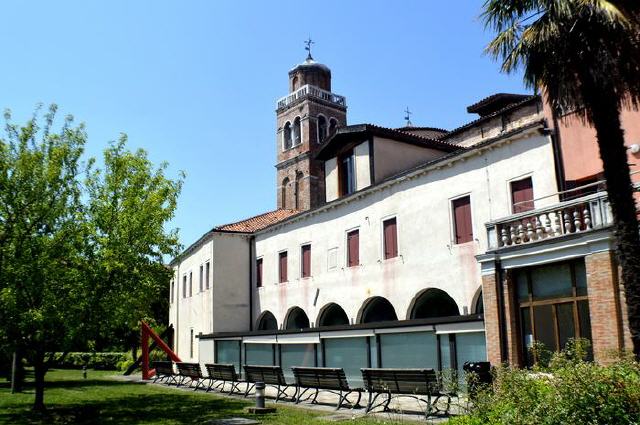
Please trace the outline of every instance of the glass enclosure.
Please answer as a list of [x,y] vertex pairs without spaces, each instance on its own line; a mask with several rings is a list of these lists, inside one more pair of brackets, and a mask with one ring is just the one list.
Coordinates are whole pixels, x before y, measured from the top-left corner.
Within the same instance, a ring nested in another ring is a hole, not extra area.
[[351,338],[342,338],[324,339],[324,362],[326,367],[339,367],[344,369],[346,377],[351,386],[358,386],[362,385],[362,381],[361,368],[369,367],[369,359],[367,337],[355,337]]
[[386,368],[429,368],[438,369],[438,352],[437,339],[434,332],[413,332],[407,333],[380,334],[381,367]]

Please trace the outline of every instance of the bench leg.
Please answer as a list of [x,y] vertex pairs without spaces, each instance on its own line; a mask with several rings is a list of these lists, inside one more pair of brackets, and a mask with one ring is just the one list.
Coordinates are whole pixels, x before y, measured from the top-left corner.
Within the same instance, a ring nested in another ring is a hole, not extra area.
[[245,392],[244,396],[245,398],[248,397],[249,393],[253,387],[256,385],[254,384],[247,383],[246,391]]
[[387,400],[384,406],[384,409],[383,409],[385,412],[390,410],[389,407],[392,398],[391,397],[391,393],[387,393]]
[[341,406],[346,399],[346,394],[343,398],[342,391],[341,389],[339,392],[339,399],[335,411],[339,410]]

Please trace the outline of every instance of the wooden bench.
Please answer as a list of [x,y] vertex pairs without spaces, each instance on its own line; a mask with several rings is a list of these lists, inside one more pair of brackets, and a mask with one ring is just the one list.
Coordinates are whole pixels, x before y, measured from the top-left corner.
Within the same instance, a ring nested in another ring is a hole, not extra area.
[[[339,395],[339,399],[336,408],[337,411],[345,402],[351,404],[352,408],[358,407],[362,396],[362,388],[350,388],[343,369],[341,368],[315,367],[291,367],[296,381],[296,404],[313,397],[311,403],[316,403],[317,398],[320,391],[324,391]],[[357,393],[358,397],[355,404],[349,402],[347,398],[351,393]],[[311,395],[304,399],[303,398],[307,391],[315,391],[315,394]]]
[[255,387],[255,383],[262,382],[265,384],[276,388],[277,390],[276,402],[279,402],[281,396],[287,397],[286,391],[292,384],[287,383],[283,374],[282,368],[278,366],[248,365],[244,365],[245,375],[245,379],[247,383],[247,387],[245,393],[245,397],[248,397],[250,391]]
[[152,364],[156,374],[153,383],[158,381],[161,383],[163,382],[169,385],[173,383],[177,383],[176,378],[178,374],[174,372],[173,366],[173,362],[169,361],[154,361]]
[[237,373],[233,364],[204,364],[207,371],[209,382],[210,380],[207,390],[208,393],[214,386],[214,382],[219,382],[214,388],[220,388],[221,392],[225,392],[224,388],[227,381],[231,386],[229,393],[230,394],[234,393],[234,391],[241,393],[238,387],[242,382]]
[[[436,373],[433,369],[392,369],[388,368],[376,369],[365,368],[361,369],[365,388],[370,393],[366,412],[383,405],[385,411],[389,411],[389,404],[392,398],[401,397],[408,397],[426,403],[425,417],[429,417],[433,413],[441,412],[448,413],[450,406],[452,394],[443,392]],[[437,408],[438,399],[446,398],[446,408],[442,410]],[[386,395],[387,399],[376,405],[376,399],[382,395]],[[425,398],[419,396],[427,396]]]
[[205,378],[202,373],[199,363],[192,363],[180,362],[176,363],[180,379],[178,383],[178,387],[183,384],[185,380],[189,379],[189,386],[190,388],[195,381],[196,385],[194,391],[198,389],[202,385],[204,388],[204,382]]

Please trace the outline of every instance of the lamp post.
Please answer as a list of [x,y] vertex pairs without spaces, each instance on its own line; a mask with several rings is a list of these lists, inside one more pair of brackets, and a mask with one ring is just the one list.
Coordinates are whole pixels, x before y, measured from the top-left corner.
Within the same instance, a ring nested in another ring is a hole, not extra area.
[[262,382],[257,382],[255,385],[256,409],[264,409],[265,407],[265,384]]

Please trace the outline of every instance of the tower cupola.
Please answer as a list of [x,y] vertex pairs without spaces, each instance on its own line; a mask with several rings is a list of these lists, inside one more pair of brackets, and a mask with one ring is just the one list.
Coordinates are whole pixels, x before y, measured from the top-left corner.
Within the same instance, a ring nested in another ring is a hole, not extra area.
[[304,62],[298,65],[289,71],[289,92],[291,93],[306,85],[312,85],[327,91],[331,92],[331,71],[326,65],[316,62],[309,54]]

